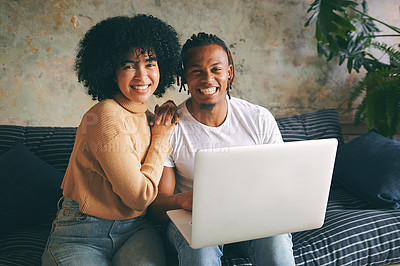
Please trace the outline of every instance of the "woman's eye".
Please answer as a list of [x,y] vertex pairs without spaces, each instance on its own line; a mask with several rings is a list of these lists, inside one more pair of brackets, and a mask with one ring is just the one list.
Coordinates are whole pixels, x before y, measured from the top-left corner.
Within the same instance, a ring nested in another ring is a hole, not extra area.
[[125,65],[124,69],[134,69],[134,66],[132,65]]

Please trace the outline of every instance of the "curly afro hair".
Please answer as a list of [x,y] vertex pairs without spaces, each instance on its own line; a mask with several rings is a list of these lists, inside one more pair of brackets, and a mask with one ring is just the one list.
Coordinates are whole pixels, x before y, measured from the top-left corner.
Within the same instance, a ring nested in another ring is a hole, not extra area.
[[101,100],[113,97],[120,89],[114,80],[116,70],[124,61],[128,52],[132,51],[132,48],[138,48],[142,52],[155,53],[157,59],[160,75],[159,86],[153,94],[160,98],[165,92],[167,87],[174,83],[179,68],[180,60],[180,46],[176,31],[169,25],[159,19],[149,15],[140,14],[132,17],[122,16],[109,18],[98,23],[89,30],[79,43],[78,50],[75,61],[75,70],[79,80],[88,90],[88,94],[91,95],[93,100]]

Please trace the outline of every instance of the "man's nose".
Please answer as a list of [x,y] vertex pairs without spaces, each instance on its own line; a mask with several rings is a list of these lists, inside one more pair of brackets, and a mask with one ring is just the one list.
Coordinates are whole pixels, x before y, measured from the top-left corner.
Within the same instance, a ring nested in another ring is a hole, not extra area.
[[203,76],[203,80],[208,82],[213,81],[214,81],[214,74],[212,72],[206,71],[208,72],[204,72]]

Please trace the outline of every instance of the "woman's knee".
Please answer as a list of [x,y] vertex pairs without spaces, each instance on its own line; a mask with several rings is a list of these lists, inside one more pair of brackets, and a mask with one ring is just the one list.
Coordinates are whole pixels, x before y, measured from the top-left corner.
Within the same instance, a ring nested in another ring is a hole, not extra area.
[[161,266],[166,264],[165,260],[165,251],[164,244],[159,234],[155,229],[151,228],[144,228],[134,233],[119,249],[113,257],[112,261],[114,265],[148,265]]

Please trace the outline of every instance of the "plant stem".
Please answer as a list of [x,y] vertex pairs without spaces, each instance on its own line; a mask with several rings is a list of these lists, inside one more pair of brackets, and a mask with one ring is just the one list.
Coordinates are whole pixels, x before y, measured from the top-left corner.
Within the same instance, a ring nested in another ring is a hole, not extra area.
[[394,31],[398,33],[400,33],[400,28],[398,28],[394,26],[388,24],[382,21],[372,17],[369,15],[351,6],[349,6],[349,8],[356,12],[357,12],[369,18],[386,26]]
[[370,37],[400,37],[400,35],[394,34],[388,34],[386,35],[374,35]]

